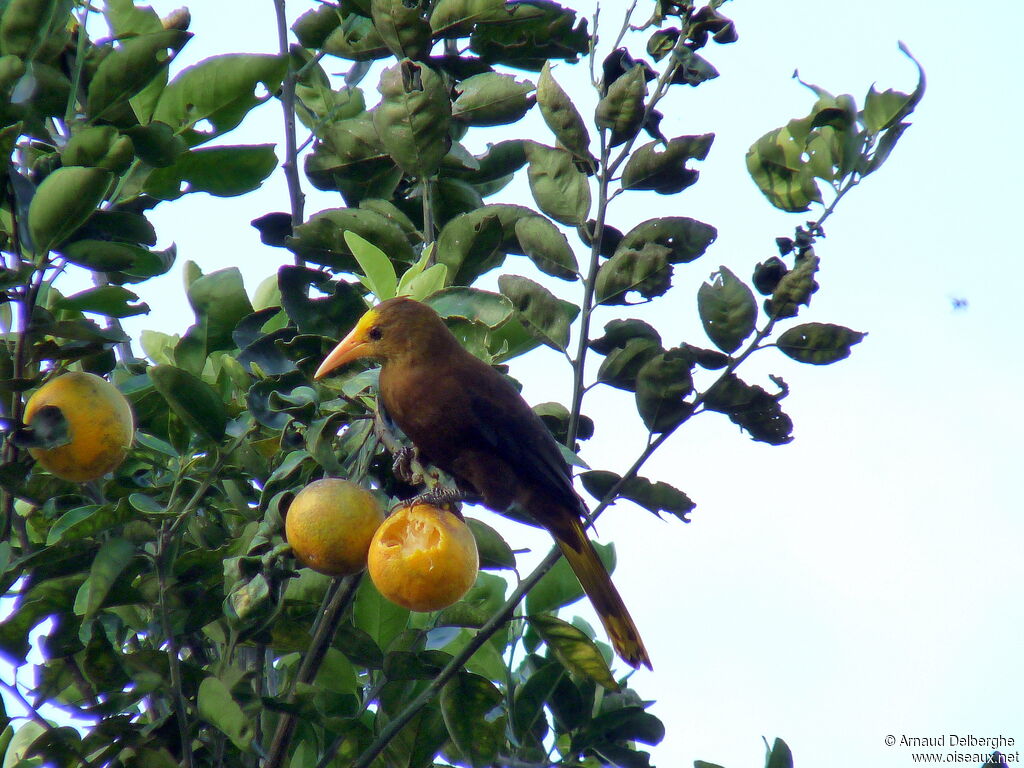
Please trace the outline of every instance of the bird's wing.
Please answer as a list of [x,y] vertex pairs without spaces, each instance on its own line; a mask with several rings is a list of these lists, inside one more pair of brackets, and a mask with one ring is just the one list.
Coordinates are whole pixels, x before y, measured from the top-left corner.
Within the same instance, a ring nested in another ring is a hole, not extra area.
[[569,508],[583,512],[582,503],[573,487],[571,471],[565,460],[557,443],[543,422],[507,381],[500,379],[490,391],[471,390],[468,397],[475,432],[479,440],[507,462],[515,474],[537,486]]

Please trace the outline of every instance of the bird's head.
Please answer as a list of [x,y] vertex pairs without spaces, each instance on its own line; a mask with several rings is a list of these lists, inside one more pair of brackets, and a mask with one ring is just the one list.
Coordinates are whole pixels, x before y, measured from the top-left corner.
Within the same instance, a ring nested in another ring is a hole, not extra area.
[[445,324],[433,309],[422,303],[406,297],[397,297],[383,302],[366,312],[347,335],[324,360],[314,375],[318,380],[331,371],[351,361],[363,358],[377,359],[385,364],[413,354],[427,354],[440,343],[458,342],[452,337]]

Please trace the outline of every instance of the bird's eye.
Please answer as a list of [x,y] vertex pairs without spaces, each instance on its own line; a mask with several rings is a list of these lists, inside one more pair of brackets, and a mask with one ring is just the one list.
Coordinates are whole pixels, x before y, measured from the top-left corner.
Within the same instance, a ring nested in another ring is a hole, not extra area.
[[379,341],[383,336],[383,332],[380,327],[374,326],[368,332],[368,336],[371,340],[375,341]]

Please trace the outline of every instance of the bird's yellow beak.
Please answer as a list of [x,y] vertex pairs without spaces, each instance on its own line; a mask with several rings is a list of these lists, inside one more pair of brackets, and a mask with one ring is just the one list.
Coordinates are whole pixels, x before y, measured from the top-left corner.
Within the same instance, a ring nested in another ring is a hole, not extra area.
[[376,314],[371,310],[361,317],[355,326],[350,332],[327,356],[314,374],[314,379],[321,379],[328,373],[351,361],[371,355],[369,343],[368,331],[374,320]]

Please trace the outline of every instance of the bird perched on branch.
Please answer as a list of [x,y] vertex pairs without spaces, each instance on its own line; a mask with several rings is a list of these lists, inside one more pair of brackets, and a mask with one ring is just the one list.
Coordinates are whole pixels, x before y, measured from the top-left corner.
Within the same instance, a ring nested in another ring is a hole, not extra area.
[[552,534],[602,621],[617,654],[632,667],[652,665],[633,620],[582,526],[588,510],[573,488],[570,469],[549,430],[505,377],[464,349],[432,307],[402,296],[383,302],[368,311],[322,363],[315,375],[316,379],[353,360],[365,358],[380,360],[379,395],[388,414],[415,446],[421,457],[452,475],[462,493],[501,514],[526,515]]

